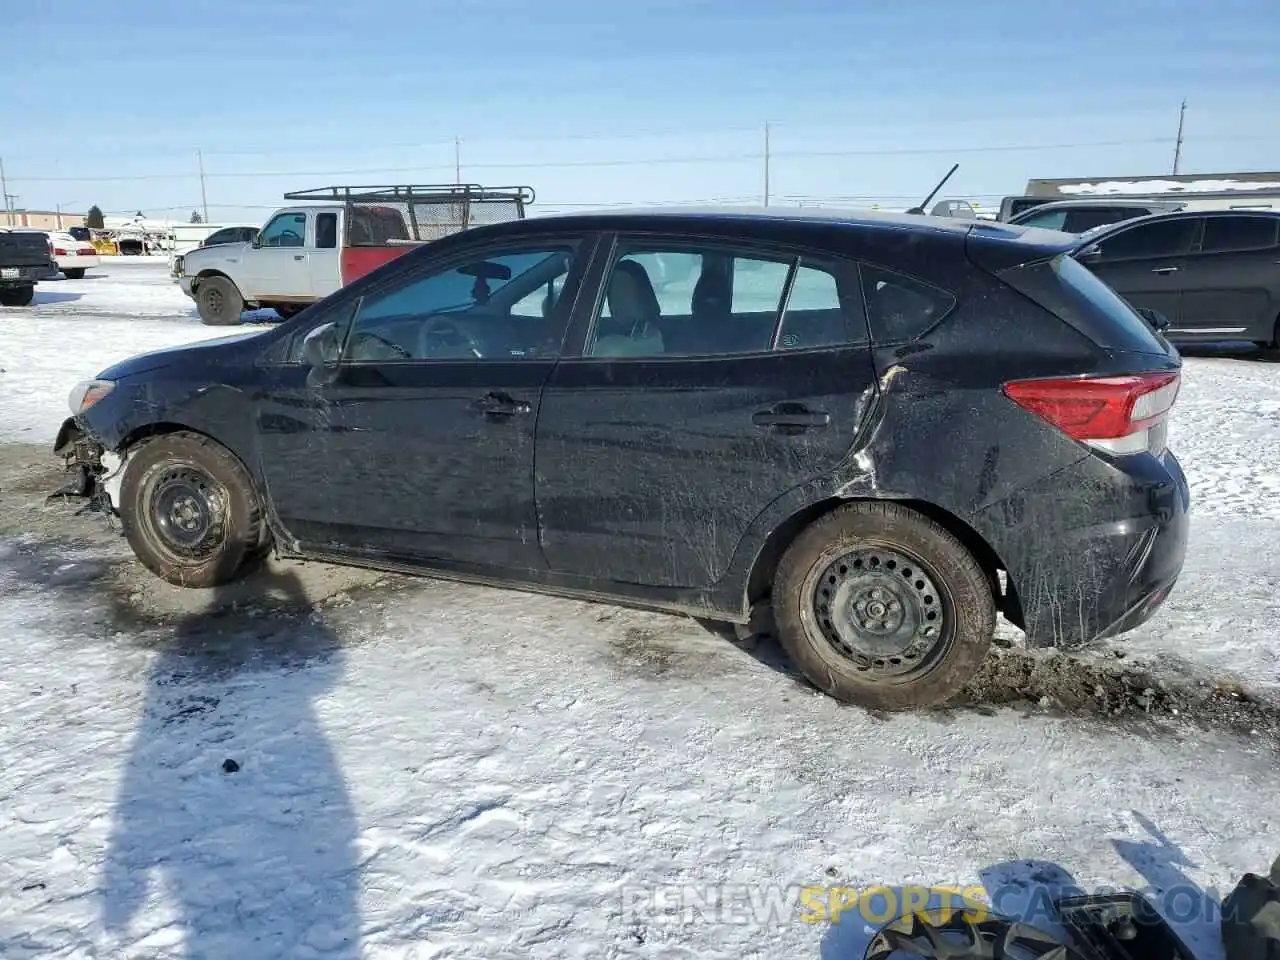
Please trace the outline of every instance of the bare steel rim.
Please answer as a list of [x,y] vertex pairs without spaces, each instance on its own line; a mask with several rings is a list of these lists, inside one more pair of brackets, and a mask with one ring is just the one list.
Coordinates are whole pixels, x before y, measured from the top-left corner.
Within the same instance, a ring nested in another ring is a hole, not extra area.
[[199,563],[211,558],[224,542],[228,525],[229,497],[225,487],[201,468],[189,463],[167,464],[154,472],[144,485],[140,499],[140,514],[149,528],[157,545],[176,561],[184,564]]
[[956,624],[954,606],[942,581],[927,562],[898,546],[864,543],[853,549],[834,551],[819,559],[806,579],[803,602],[814,626],[840,662],[845,662],[869,681],[897,683],[915,681],[933,670],[954,644]]
[[226,306],[226,298],[222,290],[215,284],[206,284],[201,292],[206,306],[211,313],[215,314],[221,314],[224,310]]

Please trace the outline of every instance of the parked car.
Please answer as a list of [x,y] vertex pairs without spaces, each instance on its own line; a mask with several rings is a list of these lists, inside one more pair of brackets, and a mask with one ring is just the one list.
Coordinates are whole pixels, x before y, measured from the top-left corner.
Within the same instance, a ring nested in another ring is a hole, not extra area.
[[[69,458],[84,492],[119,512],[131,547],[150,570],[172,583],[207,588],[236,578],[267,552],[636,603],[740,624],[761,623],[771,606],[781,643],[811,682],[834,697],[887,709],[937,703],[955,695],[984,661],[1000,610],[1038,646],[1070,646],[1121,633],[1150,618],[1180,573],[1188,532],[1189,487],[1164,437],[1180,380],[1180,355],[1070,254],[1073,237],[976,221],[789,209],[770,212],[656,211],[549,216],[472,229],[411,251],[274,329],[149,354],[115,365],[76,387],[54,451]],[[658,259],[692,268],[657,292],[648,266]]]
[[56,270],[48,240],[43,234],[0,227],[0,306],[27,306],[33,301],[35,284]]
[[39,279],[57,279],[60,272],[69,279],[82,279],[89,268],[100,265],[100,257],[90,242],[77,240],[71,233],[62,231],[52,231],[28,227],[13,228],[14,232],[19,232],[37,235],[46,242],[53,260],[53,265],[47,274]]
[[285,194],[285,198],[304,202],[275,212],[252,243],[209,247],[187,253],[175,267],[182,290],[196,301],[202,322],[213,325],[236,324],[245,308],[271,308],[286,318],[420,244],[480,223],[522,218],[534,192],[529,187],[495,188],[461,184],[440,186],[332,187]]
[[1249,340],[1264,348],[1280,344],[1280,213],[1261,211],[1212,211],[1154,215],[1086,232],[1079,239],[1075,257],[1134,306],[1155,309],[1169,320],[1166,336],[1176,342]]
[[1057,230],[1070,233],[1081,233],[1096,227],[1157,213],[1176,212],[1186,207],[1186,201],[1128,200],[1113,198],[1108,200],[1070,200],[1045,203],[1012,217],[1008,222],[1017,225]]

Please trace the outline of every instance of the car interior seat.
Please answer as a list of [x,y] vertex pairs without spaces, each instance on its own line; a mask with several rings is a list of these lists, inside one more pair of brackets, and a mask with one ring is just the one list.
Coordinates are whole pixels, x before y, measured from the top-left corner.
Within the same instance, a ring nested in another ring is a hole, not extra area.
[[606,297],[610,316],[599,318],[597,336],[592,352],[593,356],[644,356],[661,355],[664,351],[664,340],[658,324],[661,314],[658,298],[647,273],[642,265],[633,261],[622,260],[616,264],[611,275]]

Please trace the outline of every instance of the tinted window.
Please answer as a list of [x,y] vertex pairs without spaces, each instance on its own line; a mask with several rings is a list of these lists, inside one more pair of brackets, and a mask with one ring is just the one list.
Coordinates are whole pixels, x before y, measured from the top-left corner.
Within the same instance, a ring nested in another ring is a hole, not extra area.
[[1277,225],[1280,220],[1263,217],[1235,216],[1206,217],[1201,250],[1206,253],[1265,249],[1277,245]]
[[316,247],[320,249],[331,249],[337,247],[337,213],[321,213],[316,216]]
[[1068,211],[1062,209],[1058,209],[1031,214],[1019,220],[1017,225],[1031,227],[1055,230],[1064,230]]
[[1144,209],[1108,207],[1104,208],[1079,208],[1066,211],[1065,232],[1080,233],[1098,226],[1109,224],[1143,215],[1148,212]]
[[953,295],[922,281],[874,266],[865,264],[861,266],[862,288],[866,303],[866,312],[874,340],[879,343],[899,342],[913,339],[926,331],[954,307],[956,299]]
[[1189,250],[1196,226],[1195,217],[1139,224],[1120,231],[1099,241],[1103,260],[1159,258],[1185,254]]
[[261,232],[262,247],[304,247],[306,230],[306,215],[286,213],[274,217]]
[[222,229],[215,232],[207,237],[204,241],[205,245],[216,245],[224,243],[232,242],[237,239],[235,230],[231,229]]
[[567,319],[563,310],[544,318],[540,310],[532,316],[516,313],[513,308],[568,274],[573,258],[573,246],[565,244],[506,250],[443,269],[434,268],[402,280],[390,289],[368,296],[355,314],[345,353],[350,362],[402,362],[408,360],[494,360],[539,359],[558,355]]
[[770,350],[792,260],[747,254],[719,244],[677,248],[623,247],[608,274],[585,355],[601,357],[656,357],[729,355]]
[[868,337],[856,281],[856,271],[848,271],[850,278],[845,285],[852,288],[843,292],[838,270],[802,261],[795,273],[792,287],[788,296],[777,340],[777,349],[809,349],[819,347],[866,343]]

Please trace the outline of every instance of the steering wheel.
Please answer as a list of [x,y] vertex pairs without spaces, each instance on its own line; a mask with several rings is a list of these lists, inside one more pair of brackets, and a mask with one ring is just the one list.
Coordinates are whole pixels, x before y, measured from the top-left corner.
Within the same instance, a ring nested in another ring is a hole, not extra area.
[[423,356],[432,356],[438,347],[463,347],[478,359],[483,357],[478,341],[452,321],[447,319],[437,319],[428,323],[422,330]]
[[[403,359],[413,359],[413,355],[403,347],[371,332],[363,331],[355,334],[351,346],[353,354],[360,356],[367,344],[374,344],[387,350],[396,358]],[[380,351],[375,348],[367,357],[360,357],[364,359],[373,360],[386,359],[386,357],[378,355]]]

